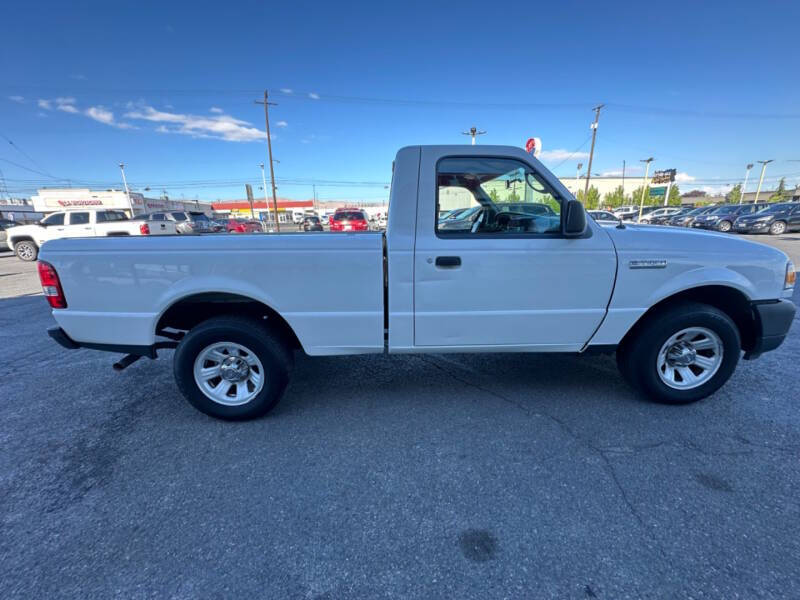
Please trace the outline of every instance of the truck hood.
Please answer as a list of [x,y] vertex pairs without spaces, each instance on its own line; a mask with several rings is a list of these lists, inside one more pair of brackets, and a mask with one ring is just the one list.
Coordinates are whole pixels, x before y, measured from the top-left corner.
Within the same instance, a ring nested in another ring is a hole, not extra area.
[[33,224],[29,225],[21,225],[12,227],[6,230],[9,238],[14,237],[21,235],[28,235],[33,236],[42,230],[41,226]]
[[788,256],[778,249],[729,234],[666,226],[626,224],[623,230],[614,226],[602,226],[603,231],[613,240],[618,256],[618,273],[636,272],[640,268],[654,274],[659,271],[664,277],[687,281],[685,287],[701,284],[712,285],[730,285],[739,289],[751,299],[776,299],[785,295],[783,290]]

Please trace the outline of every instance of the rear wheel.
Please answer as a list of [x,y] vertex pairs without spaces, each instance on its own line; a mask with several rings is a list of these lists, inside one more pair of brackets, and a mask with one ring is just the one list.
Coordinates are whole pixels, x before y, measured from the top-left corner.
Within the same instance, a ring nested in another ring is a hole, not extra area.
[[773,235],[780,235],[786,232],[786,222],[782,221],[774,221],[770,226],[769,232]]
[[280,400],[288,383],[293,358],[287,344],[261,321],[250,318],[224,316],[210,319],[191,329],[181,341],[174,355],[174,375],[179,389],[195,408],[213,417],[228,420],[244,420],[259,417],[270,411]]
[[688,302],[665,309],[647,317],[629,339],[618,348],[618,364],[623,375],[640,393],[654,401],[675,404],[689,403],[710,396],[727,381],[737,365],[741,352],[741,343],[737,327],[725,313],[709,305]]
[[14,250],[17,257],[21,260],[28,262],[35,261],[38,255],[38,248],[34,242],[25,240],[27,241],[21,241],[14,244]]

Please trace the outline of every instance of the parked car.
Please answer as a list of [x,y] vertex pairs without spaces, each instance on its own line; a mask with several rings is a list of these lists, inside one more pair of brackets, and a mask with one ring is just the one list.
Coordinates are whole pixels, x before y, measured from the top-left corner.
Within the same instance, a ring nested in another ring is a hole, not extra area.
[[597,222],[603,224],[617,224],[619,220],[612,212],[603,210],[587,210],[587,214],[593,218]]
[[208,233],[213,231],[211,225],[211,219],[204,213],[200,211],[171,211],[163,213],[176,222],[178,233],[184,234],[193,233]]
[[146,222],[151,234],[155,233],[166,234],[177,234],[177,226],[174,220],[168,219],[164,213],[154,212],[156,213],[148,213],[137,215],[132,218],[133,221],[142,221]]
[[753,214],[765,207],[767,203],[751,204],[728,204],[719,206],[713,210],[703,215],[696,217],[691,226],[695,228],[712,229],[723,232],[730,232],[734,222],[738,217]]
[[260,221],[252,219],[240,218],[230,218],[226,225],[226,231],[229,233],[247,233],[262,232],[263,229]]
[[7,236],[6,230],[12,227],[15,227],[19,225],[17,222],[11,220],[5,219],[0,219],[0,246],[6,246]]
[[439,230],[446,231],[470,231],[475,221],[481,213],[481,204],[457,211],[451,214],[438,224]]
[[212,232],[221,232],[226,230],[226,223],[215,219],[210,219],[210,228]]
[[369,231],[368,219],[364,211],[356,209],[342,209],[335,212],[331,221],[330,231]]
[[[626,221],[634,221],[638,220],[640,213],[640,205],[625,205],[612,210],[612,213],[617,216],[617,218]],[[641,208],[642,217],[659,208],[655,206],[645,206]]]
[[775,235],[780,235],[786,232],[800,230],[800,202],[771,204],[758,212],[738,217],[734,224],[734,230],[740,233],[769,233]]
[[381,215],[378,219],[378,220],[377,224],[380,229],[385,230],[387,226],[387,216],[385,215]]
[[319,217],[310,215],[305,216],[301,225],[300,229],[304,231],[323,231],[323,227]]
[[125,212],[118,210],[78,210],[53,213],[41,220],[38,224],[24,225],[8,228],[6,232],[6,244],[22,261],[35,261],[42,245],[48,241],[63,238],[136,236],[143,235],[162,235],[175,232],[151,228],[147,222],[138,222],[129,220]]
[[[121,370],[141,356],[155,358],[159,349],[174,348],[173,370],[179,389],[197,409],[221,419],[245,419],[263,415],[277,404],[288,384],[296,348],[312,355],[449,352],[586,352],[615,350],[622,375],[646,398],[679,405],[710,396],[730,378],[742,354],[749,360],[782,344],[796,314],[792,299],[795,274],[791,261],[781,250],[736,237],[667,228],[603,227],[587,217],[584,208],[554,175],[521,148],[492,146],[490,161],[485,146],[405,146],[395,157],[388,230],[357,235],[301,236],[159,236],[134,242],[124,239],[74,239],[49,241],[42,250],[39,274],[56,323],[48,334],[66,348],[86,347],[128,354],[116,366]],[[480,217],[469,231],[446,231],[437,222],[436,204],[441,187],[459,187],[481,207]],[[501,212],[487,191],[522,173],[525,197],[550,204],[555,215]],[[548,224],[546,232],[526,228],[533,223]],[[569,373],[552,373],[552,377],[569,378]]]
[[709,206],[699,207],[691,209],[687,212],[678,213],[668,218],[665,224],[675,226],[691,227],[692,224],[697,217],[708,213],[716,209],[718,205],[711,205]]
[[662,207],[648,212],[648,213],[642,215],[641,219],[638,219],[638,222],[644,224],[662,224],[668,218],[684,210],[679,207]]

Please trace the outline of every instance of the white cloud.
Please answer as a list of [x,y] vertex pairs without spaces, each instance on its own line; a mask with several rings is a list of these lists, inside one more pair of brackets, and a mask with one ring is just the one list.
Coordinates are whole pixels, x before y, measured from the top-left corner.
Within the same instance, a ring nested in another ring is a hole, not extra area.
[[22,103],[24,102],[24,98],[23,96],[15,95],[11,95],[13,96],[8,96],[8,99],[15,102]]
[[101,106],[93,106],[86,109],[84,114],[88,117],[101,123],[121,129],[134,129],[135,127],[129,123],[115,121],[113,112]]
[[312,92],[308,94],[308,97],[315,100],[319,100],[320,98],[321,97],[317,94],[318,93]]
[[212,107],[208,110],[213,113],[220,114],[224,112],[223,109],[222,109],[218,107]]
[[37,100],[37,104],[40,108],[48,110],[52,110],[52,108],[51,104],[49,100],[41,99]]
[[248,122],[234,118],[229,115],[221,114],[212,117],[162,111],[157,110],[150,106],[145,105],[124,114],[128,118],[162,124],[155,130],[161,133],[172,133],[186,135],[197,138],[208,138],[239,142],[259,141],[266,138],[266,134]]
[[690,182],[696,180],[696,177],[690,175],[684,172],[678,172],[675,177],[675,181],[678,182]]
[[281,120],[276,122],[276,126],[279,127],[287,127],[288,125],[288,124],[285,120]]
[[293,92],[294,91],[290,88],[281,88],[280,91],[281,92],[284,94],[292,94]]
[[551,150],[543,150],[539,156],[540,160],[551,161],[572,159],[576,160],[588,158],[588,153],[584,152],[575,152],[564,149],[555,149]]
[[76,101],[75,98],[69,97],[59,97],[53,101],[56,105],[56,109],[68,113],[75,114],[79,112],[77,108],[74,105]]

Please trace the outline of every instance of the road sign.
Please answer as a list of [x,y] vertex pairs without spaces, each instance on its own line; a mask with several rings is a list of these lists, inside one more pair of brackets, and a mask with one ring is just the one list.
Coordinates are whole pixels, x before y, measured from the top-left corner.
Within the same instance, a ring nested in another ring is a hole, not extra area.
[[667,187],[666,186],[663,186],[659,187],[651,187],[649,190],[649,195],[652,196],[665,196]]
[[654,172],[652,179],[652,183],[657,184],[674,182],[676,174],[676,169],[668,169],[666,170],[659,170]]

